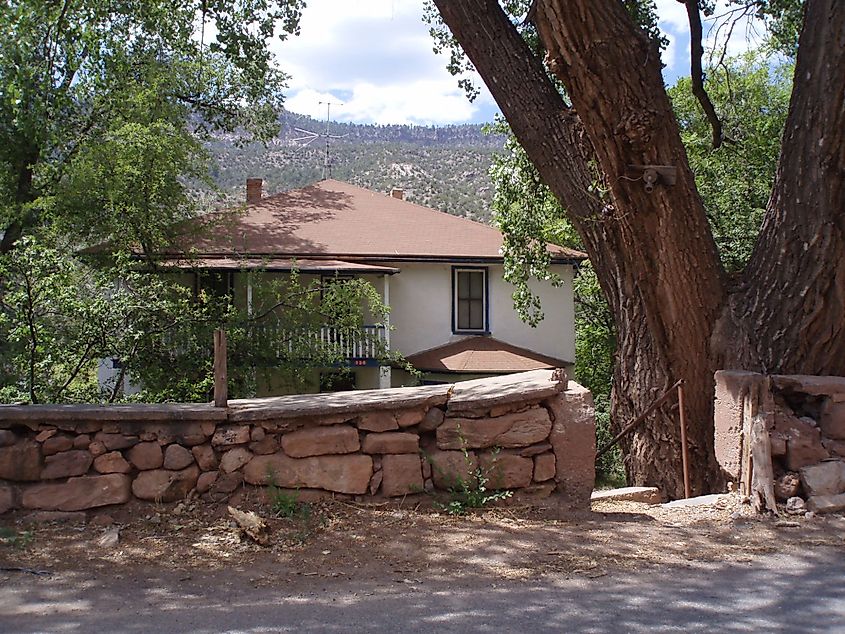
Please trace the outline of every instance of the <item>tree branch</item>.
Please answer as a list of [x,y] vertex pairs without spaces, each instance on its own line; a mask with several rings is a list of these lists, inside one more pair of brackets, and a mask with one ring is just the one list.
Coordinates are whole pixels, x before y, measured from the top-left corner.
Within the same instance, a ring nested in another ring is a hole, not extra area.
[[704,50],[702,43],[703,32],[698,0],[678,0],[683,2],[687,12],[690,29],[690,45],[692,90],[703,109],[712,129],[712,144],[714,149],[719,148],[723,140],[723,126],[704,86],[704,78],[702,64]]

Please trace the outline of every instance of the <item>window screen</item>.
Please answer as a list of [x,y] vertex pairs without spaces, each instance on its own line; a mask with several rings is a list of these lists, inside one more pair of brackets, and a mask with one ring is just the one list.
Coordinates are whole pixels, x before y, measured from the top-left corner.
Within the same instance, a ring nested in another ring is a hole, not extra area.
[[485,294],[486,272],[482,270],[457,270],[456,275],[456,330],[476,330],[481,331],[485,330]]

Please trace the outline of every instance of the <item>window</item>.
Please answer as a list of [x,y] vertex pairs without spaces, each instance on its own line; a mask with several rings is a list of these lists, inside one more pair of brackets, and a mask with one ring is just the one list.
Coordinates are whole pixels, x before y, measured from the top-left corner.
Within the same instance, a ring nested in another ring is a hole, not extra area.
[[483,268],[453,268],[453,288],[454,292],[453,311],[453,332],[487,332],[488,326],[487,321],[487,270]]

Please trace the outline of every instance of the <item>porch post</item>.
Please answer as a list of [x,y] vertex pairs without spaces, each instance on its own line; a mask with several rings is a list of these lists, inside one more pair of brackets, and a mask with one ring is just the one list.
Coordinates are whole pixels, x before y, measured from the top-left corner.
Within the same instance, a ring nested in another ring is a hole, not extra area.
[[[392,387],[391,374],[391,370],[390,366],[379,366],[379,389],[384,389]],[[385,305],[389,306],[390,299],[389,294],[389,282],[390,276],[386,273],[383,277],[383,301]],[[388,350],[390,350],[390,314],[385,315],[385,343]]]

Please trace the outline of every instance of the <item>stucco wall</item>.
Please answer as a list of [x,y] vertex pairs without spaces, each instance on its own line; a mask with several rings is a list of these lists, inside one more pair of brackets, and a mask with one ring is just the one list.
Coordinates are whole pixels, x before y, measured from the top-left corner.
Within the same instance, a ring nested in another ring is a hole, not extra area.
[[[391,347],[407,355],[440,346],[465,337],[452,333],[452,264],[403,263],[398,265],[402,272],[390,278],[391,325],[396,329],[391,333]],[[541,295],[545,317],[538,327],[532,328],[522,322],[513,307],[512,297],[513,287],[502,279],[503,266],[490,264],[488,268],[490,334],[497,339],[550,356],[568,361],[575,361],[574,302],[572,290],[573,267],[568,265],[556,265],[551,269],[563,279],[563,285],[556,288],[546,282],[533,282],[532,287]]]
[[216,409],[207,405],[51,406],[0,406],[0,513],[19,508],[76,511],[125,503],[134,498],[154,502],[172,502],[193,494],[216,503],[245,488],[273,483],[282,488],[312,490],[311,494],[384,498],[436,495],[462,479],[471,483],[481,472],[489,489],[513,489],[525,495],[544,497],[556,493],[565,505],[586,509],[593,482],[595,428],[590,394],[558,371],[536,371],[458,384],[231,401],[228,408]]

